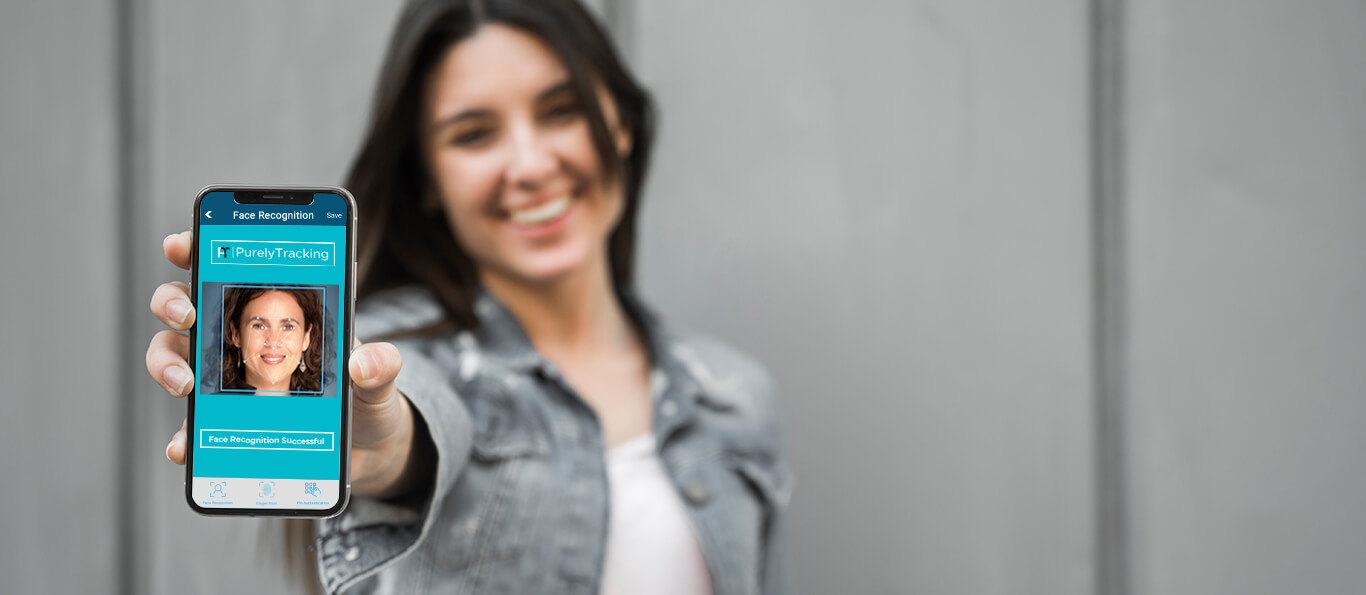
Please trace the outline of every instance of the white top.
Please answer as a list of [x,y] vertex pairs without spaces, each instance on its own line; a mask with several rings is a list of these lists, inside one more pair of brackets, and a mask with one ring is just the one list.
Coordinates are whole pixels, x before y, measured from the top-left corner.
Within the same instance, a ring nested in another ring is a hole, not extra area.
[[610,499],[610,512],[606,555],[601,595],[651,594],[664,595],[710,595],[712,591],[708,572],[685,505],[666,474],[657,453],[654,436],[648,433],[610,449],[606,454]]

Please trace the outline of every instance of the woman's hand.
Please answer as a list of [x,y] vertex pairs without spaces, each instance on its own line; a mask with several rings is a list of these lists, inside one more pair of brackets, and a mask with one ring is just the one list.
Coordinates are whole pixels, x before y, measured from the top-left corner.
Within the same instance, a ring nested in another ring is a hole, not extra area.
[[[352,351],[348,370],[352,383],[352,444],[351,475],[352,489],[358,496],[389,497],[403,494],[422,482],[431,471],[429,442],[416,422],[410,403],[393,385],[402,365],[402,357],[393,345],[387,343],[357,344]],[[194,324],[196,317],[188,285],[180,281],[162,284],[154,293],[150,305],[153,313],[172,330],[162,330],[154,336],[147,351],[146,362],[149,374],[173,397],[184,397],[194,386],[194,377],[187,362],[191,348],[186,331]],[[187,231],[166,237],[163,243],[166,258],[174,265],[189,270],[192,234]],[[166,457],[177,464],[185,464],[187,431],[184,421],[166,448]]]

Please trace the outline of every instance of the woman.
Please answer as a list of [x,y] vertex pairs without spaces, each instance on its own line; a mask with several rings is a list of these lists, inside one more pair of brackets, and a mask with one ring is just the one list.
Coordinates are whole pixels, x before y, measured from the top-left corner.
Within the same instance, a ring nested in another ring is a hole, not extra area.
[[225,336],[222,348],[221,376],[222,388],[225,392],[249,391],[259,395],[309,394],[321,392],[322,341],[322,307],[317,290],[287,287],[248,286],[230,287],[224,289],[224,303]]
[[[625,69],[592,19],[577,3],[541,0],[418,0],[405,6],[383,66],[372,122],[347,184],[361,203],[359,337],[388,339],[357,346],[348,365],[354,389],[353,501],[342,517],[322,522],[316,543],[322,584],[328,591],[550,593],[783,593],[781,529],[791,483],[779,447],[775,390],[754,361],[714,341],[679,334],[646,311],[634,297],[632,262],[640,192],[652,138],[651,101]],[[148,369],[173,395],[181,395],[185,338],[168,330],[153,340]],[[174,329],[192,322],[184,285],[167,284],[157,290],[151,308]],[[165,240],[168,259],[187,266],[188,233]],[[184,427],[167,447],[168,458],[184,461]]]

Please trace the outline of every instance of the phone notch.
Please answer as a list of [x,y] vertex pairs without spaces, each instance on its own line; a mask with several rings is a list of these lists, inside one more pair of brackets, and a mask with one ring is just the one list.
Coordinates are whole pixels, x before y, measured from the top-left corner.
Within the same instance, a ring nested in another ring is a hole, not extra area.
[[312,205],[315,193],[302,191],[297,192],[276,190],[239,190],[234,192],[234,201],[238,204],[266,204],[300,206]]

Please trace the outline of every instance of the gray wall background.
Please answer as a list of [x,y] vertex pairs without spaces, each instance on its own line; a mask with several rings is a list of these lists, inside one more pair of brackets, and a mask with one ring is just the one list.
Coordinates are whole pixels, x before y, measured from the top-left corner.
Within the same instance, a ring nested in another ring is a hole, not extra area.
[[[644,212],[643,293],[675,321],[719,336],[761,357],[784,386],[790,452],[800,480],[794,504],[795,577],[805,593],[1167,594],[1354,593],[1366,586],[1366,471],[1357,455],[1366,445],[1366,274],[1359,262],[1366,249],[1366,4],[1344,0],[1063,1],[592,1],[663,108],[662,128]],[[193,193],[209,182],[338,183],[357,142],[396,2],[76,0],[58,3],[0,2],[0,329],[0,370],[7,407],[0,422],[0,591],[180,593],[284,590],[272,524],[197,518],[181,501],[182,471],[160,455],[185,411],[145,375],[142,356],[157,324],[145,306],[156,283],[188,277],[161,261],[160,238],[188,227]]]

